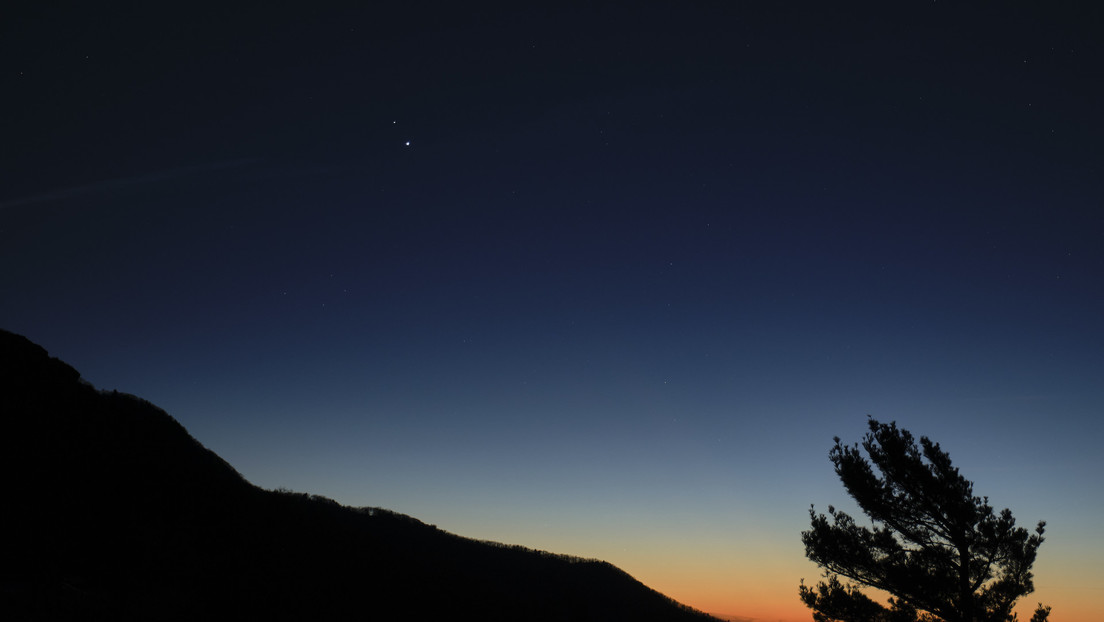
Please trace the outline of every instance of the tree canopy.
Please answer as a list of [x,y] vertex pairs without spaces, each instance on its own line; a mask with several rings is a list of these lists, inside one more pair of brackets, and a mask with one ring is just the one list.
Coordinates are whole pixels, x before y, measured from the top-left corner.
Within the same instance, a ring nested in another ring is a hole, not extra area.
[[[851,516],[829,505],[827,516],[810,508],[811,528],[801,533],[807,557],[825,570],[825,580],[810,588],[802,582],[800,596],[817,622],[1011,622],[1017,618],[1011,611],[1017,599],[1034,591],[1031,568],[1043,539],[1045,522],[1040,520],[1033,533],[1017,525],[1009,508],[996,513],[986,498],[973,495],[973,484],[964,478],[939,445],[922,436],[918,443],[909,431],[871,419],[861,445],[843,445],[837,436],[828,456],[846,490],[872,522],[870,527],[858,525]],[[860,590],[864,585],[890,593],[888,606],[876,602]],[[1038,605],[1031,622],[1045,622],[1051,608]]]

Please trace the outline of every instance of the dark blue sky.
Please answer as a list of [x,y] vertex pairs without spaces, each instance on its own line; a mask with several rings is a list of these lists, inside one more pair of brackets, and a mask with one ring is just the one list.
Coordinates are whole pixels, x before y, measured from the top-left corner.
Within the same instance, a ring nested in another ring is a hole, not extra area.
[[503,7],[376,4],[371,8],[96,6],[21,6],[5,17],[0,36],[0,325],[39,342],[99,387],[133,392],[161,406],[256,483],[327,494],[346,504],[387,506],[460,533],[611,560],[659,590],[712,612],[800,619],[796,580],[817,575],[799,546],[808,506],[844,501],[825,456],[833,435],[859,440],[868,414],[940,440],[984,493],[1029,524],[1045,517],[1054,531],[1039,560],[1039,597],[1070,621],[1092,612],[1073,577],[1100,555],[1098,482],[1104,389],[1104,238],[1100,17],[1094,8],[967,7],[918,1],[870,12],[809,3]]

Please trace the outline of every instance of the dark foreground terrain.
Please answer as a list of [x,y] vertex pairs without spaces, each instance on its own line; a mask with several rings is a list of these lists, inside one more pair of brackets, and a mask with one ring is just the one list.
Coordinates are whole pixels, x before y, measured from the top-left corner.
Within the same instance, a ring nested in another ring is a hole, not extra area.
[[477,541],[442,532],[413,518],[381,509],[345,507],[319,496],[262,490],[247,482],[226,462],[192,438],[182,426],[162,410],[132,395],[98,391],[81,379],[78,372],[21,336],[0,330],[0,411],[5,530],[0,558],[0,618],[7,620],[214,620],[406,619],[411,620],[711,620],[667,598],[608,563]]

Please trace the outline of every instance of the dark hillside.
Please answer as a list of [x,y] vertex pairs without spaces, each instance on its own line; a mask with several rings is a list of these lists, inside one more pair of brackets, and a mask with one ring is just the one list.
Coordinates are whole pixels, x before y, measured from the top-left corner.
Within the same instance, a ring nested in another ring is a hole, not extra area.
[[0,420],[3,426],[2,482],[7,493],[4,513],[9,524],[0,553],[0,617],[7,620],[111,619],[116,620],[277,619],[682,620],[711,619],[661,596],[608,563],[471,540],[443,532],[409,517],[380,509],[344,507],[328,499],[304,494],[265,491],[248,483],[227,463],[192,438],[171,416],[146,401],[125,394],[98,391],[81,380],[78,372],[21,336],[0,330]]

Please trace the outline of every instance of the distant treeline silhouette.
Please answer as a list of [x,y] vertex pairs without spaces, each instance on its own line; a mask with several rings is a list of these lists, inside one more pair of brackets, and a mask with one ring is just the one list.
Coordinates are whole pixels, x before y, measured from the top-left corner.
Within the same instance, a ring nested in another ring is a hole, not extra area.
[[99,391],[81,379],[79,373],[24,337],[0,330],[0,423],[3,427],[2,474],[8,527],[0,560],[0,618],[7,620],[206,620],[447,619],[508,620],[705,620],[712,619],[653,591],[609,563],[455,536],[408,516],[379,508],[350,508],[314,494],[261,490],[189,435],[171,416],[143,399],[113,391]]

